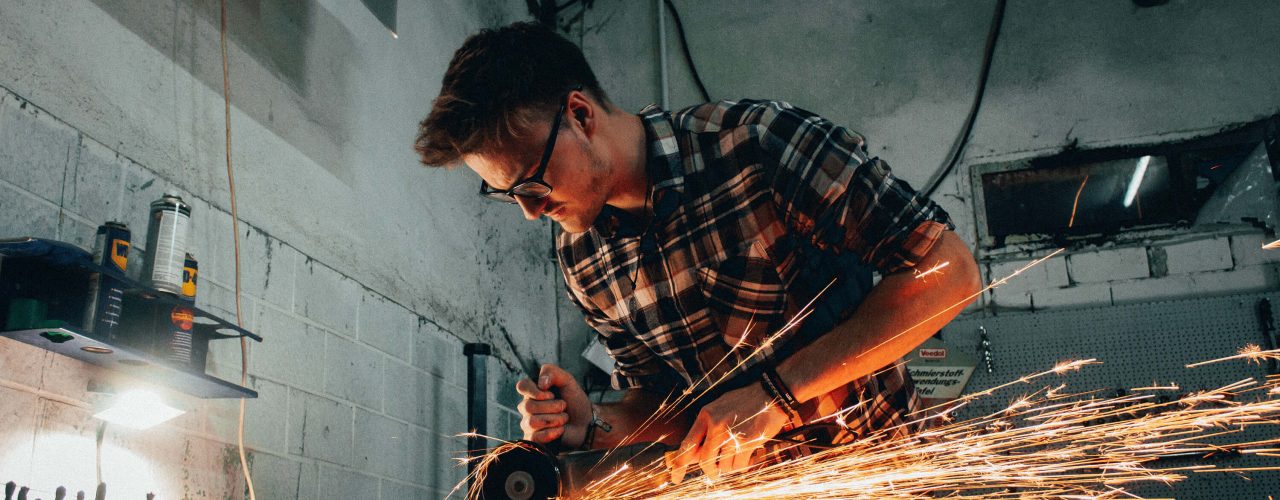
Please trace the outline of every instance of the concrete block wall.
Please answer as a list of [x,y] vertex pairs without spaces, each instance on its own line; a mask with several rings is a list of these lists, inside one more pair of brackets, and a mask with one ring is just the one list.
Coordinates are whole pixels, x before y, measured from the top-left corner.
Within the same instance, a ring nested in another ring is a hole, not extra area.
[[[465,360],[459,335],[243,220],[240,229],[242,277],[241,303],[244,326],[264,337],[264,343],[248,343],[249,384],[260,396],[247,402],[245,439],[258,498],[440,498],[464,478],[464,470],[455,459],[465,453],[466,388]],[[0,99],[0,236],[32,236],[69,241],[88,248],[97,224],[114,218],[129,223],[137,250],[144,251],[147,205],[165,191],[177,191],[194,206],[190,249],[202,264],[198,306],[234,320],[235,314],[231,215],[80,131],[18,95],[3,90]],[[91,492],[94,482],[94,405],[102,397],[85,391],[91,379],[116,377],[96,367],[8,339],[0,339],[0,479],[32,486],[38,496],[50,497],[57,484]],[[137,498],[154,491],[161,498],[240,498],[244,491],[235,448],[236,400],[202,400],[161,388],[166,397],[191,410],[175,421],[141,433],[107,426],[102,470],[113,497]],[[512,386],[517,377],[500,358],[489,358],[490,435],[508,439],[519,434]],[[212,345],[208,371],[226,380],[240,380],[240,348],[236,341],[222,340]]]
[[[1110,305],[1175,298],[1255,292],[1275,289],[1280,283],[1280,252],[1261,249],[1269,240],[1260,232],[1235,232],[1211,233],[1140,245],[1089,249],[1057,256],[1010,279],[1008,283],[988,291],[984,298],[985,306],[990,309],[1038,310],[1064,307]],[[985,260],[982,267],[989,281],[1001,279],[1036,260],[1032,256]]]

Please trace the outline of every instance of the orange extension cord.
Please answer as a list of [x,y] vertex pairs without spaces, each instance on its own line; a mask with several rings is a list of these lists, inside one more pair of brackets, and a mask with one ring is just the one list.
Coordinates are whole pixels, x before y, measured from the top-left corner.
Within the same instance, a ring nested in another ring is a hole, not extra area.
[[[227,49],[227,11],[226,0],[221,0],[220,40],[223,74],[223,82],[225,125],[226,162],[233,232],[234,258],[234,296],[237,326],[243,327],[241,303],[241,284],[240,251],[237,207],[234,177],[232,164],[230,91]],[[244,443],[245,413],[246,399],[242,397],[239,402],[237,433],[237,443],[239,456],[248,494],[250,500],[257,500],[248,464]],[[247,386],[247,341],[242,335],[239,340],[241,353],[241,386]]]

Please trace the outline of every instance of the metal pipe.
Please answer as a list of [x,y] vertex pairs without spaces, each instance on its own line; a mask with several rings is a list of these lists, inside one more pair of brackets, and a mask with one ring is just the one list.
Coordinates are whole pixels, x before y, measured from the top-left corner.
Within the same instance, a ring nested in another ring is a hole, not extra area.
[[486,453],[486,443],[485,438],[481,437],[487,434],[487,382],[486,359],[491,353],[491,346],[486,343],[469,343],[464,346],[464,354],[468,359],[467,384],[468,397],[467,404],[467,429],[471,434],[468,438],[468,468],[469,478],[473,478],[478,459]]

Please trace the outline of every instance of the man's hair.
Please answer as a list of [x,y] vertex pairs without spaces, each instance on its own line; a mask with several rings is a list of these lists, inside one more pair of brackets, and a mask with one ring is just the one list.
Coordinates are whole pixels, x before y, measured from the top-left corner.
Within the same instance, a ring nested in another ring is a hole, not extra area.
[[434,100],[430,113],[420,124],[415,149],[424,165],[444,166],[453,164],[464,154],[499,154],[515,160],[538,154],[534,152],[525,155],[510,149],[530,142],[526,134],[537,119],[549,120],[570,88],[579,84],[601,105],[608,100],[579,48],[549,28],[534,23],[520,22],[497,29],[485,29],[469,37],[455,53],[444,76],[439,96]]

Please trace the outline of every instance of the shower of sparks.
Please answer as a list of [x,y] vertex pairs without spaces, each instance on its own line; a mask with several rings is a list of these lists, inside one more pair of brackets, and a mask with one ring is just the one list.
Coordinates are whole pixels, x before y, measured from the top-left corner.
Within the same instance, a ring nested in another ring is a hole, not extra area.
[[923,278],[932,274],[939,273],[940,270],[946,267],[950,264],[950,261],[944,261],[922,272],[917,272],[914,279],[919,279]]
[[1271,250],[1275,249],[1280,248],[1280,240],[1277,240],[1270,243],[1263,245],[1261,248],[1265,250]]
[[[636,437],[663,419],[677,415],[689,409],[702,397],[727,380],[745,364],[767,352],[786,333],[799,326],[812,311],[812,305],[833,285],[834,281],[822,290],[786,324],[754,345],[747,343],[748,333],[744,333],[728,354],[716,364],[716,368],[727,364],[733,366],[725,370],[708,369],[708,375],[686,390],[673,393],[659,405],[657,411],[622,440],[623,445],[637,442]],[[683,483],[669,489],[675,496],[667,496],[667,491],[657,492],[636,486],[651,484],[641,479],[657,474],[669,474],[666,463],[648,464],[631,464],[628,471],[611,471],[609,481],[599,481],[589,487],[589,498],[635,498],[644,497],[679,498],[687,496],[737,498],[743,496],[765,498],[800,496],[814,498],[823,498],[818,492],[827,488],[823,483],[814,483],[812,491],[800,490],[766,494],[759,496],[732,485],[727,491],[731,492],[724,496],[717,493],[725,481],[713,482],[706,478]],[[916,425],[925,421],[948,421],[952,413],[974,399],[988,395],[997,390],[1017,384],[1026,384],[1037,378],[1053,374],[1060,375],[1098,362],[1092,359],[1060,363],[1051,370],[1027,376],[982,392],[968,395],[944,405],[927,409],[902,426]],[[992,281],[985,287],[909,327],[868,350],[873,351],[883,345],[911,332],[920,326],[948,312],[965,306],[983,293],[1003,285],[1028,270],[1060,254],[1065,249],[1058,249],[1000,278]],[[514,446],[528,446],[522,443],[505,441],[486,456],[480,458],[472,478],[477,485],[483,482],[484,472],[496,456]],[[812,462],[820,457],[831,457],[830,451],[798,461],[788,462],[774,467],[783,467],[781,475],[811,474],[807,469],[784,469],[792,464],[798,465]],[[1003,426],[1007,427],[1009,415],[969,428],[969,432]],[[744,475],[727,476],[730,486],[742,477],[757,477],[769,481],[777,481],[780,477],[761,476],[757,474],[776,469],[771,467]],[[1043,392],[1039,396],[1049,401],[1059,401],[1067,396],[1059,393],[1060,388]],[[857,452],[886,449],[884,445],[858,445]],[[890,462],[900,461],[914,452],[900,452],[898,456],[886,456]],[[835,422],[843,426],[843,415],[850,413],[847,409],[836,412]],[[922,275],[933,273],[950,263],[944,263],[920,274]],[[1029,399],[1016,403],[1020,407],[1033,405],[1033,401]],[[690,490],[695,484],[707,489],[714,486],[714,490]],[[872,496],[889,497],[884,491],[874,491]],[[603,464],[614,450],[610,450],[600,459]],[[1066,488],[1056,497],[1061,497],[1069,491],[1078,491]],[[1056,404],[1050,408],[1066,408],[1066,404]],[[711,379],[711,373],[722,373],[719,378]],[[827,462],[823,458],[819,467],[827,467]],[[851,495],[841,493],[834,496],[843,498]],[[1098,408],[1090,407],[1088,411],[1101,412]],[[999,448],[993,444],[985,444],[981,446]],[[773,454],[779,454],[786,450],[774,450]],[[813,474],[815,480],[824,474]],[[1092,393],[1079,393],[1077,397]],[[857,474],[862,474],[861,469],[857,469]],[[786,445],[796,445],[787,441]],[[462,488],[462,483],[454,488]],[[936,488],[929,491],[941,491]],[[853,449],[842,447],[837,449]]]
[[[1216,389],[1189,394],[1172,401],[1162,401],[1150,392],[1101,399],[1095,391],[1066,393],[1063,385],[1021,397],[997,412],[956,423],[935,416],[937,426],[908,437],[888,438],[893,428],[871,438],[786,462],[723,476],[714,481],[703,478],[652,488],[650,478],[667,472],[664,463],[631,464],[630,469],[593,483],[584,498],[600,499],[861,498],[1139,498],[1125,489],[1136,484],[1176,483],[1191,474],[1280,472],[1280,466],[1218,467],[1212,464],[1155,465],[1163,457],[1205,455],[1220,453],[1278,457],[1280,438],[1224,444],[1209,441],[1231,436],[1248,427],[1280,424],[1280,377],[1271,377],[1264,384],[1249,378]],[[1060,363],[1050,370],[1025,376],[1001,387],[1029,383],[1041,377],[1066,374],[1099,362],[1085,360]],[[1247,348],[1230,360],[1280,356],[1280,352]],[[959,400],[944,415],[970,401],[972,395]],[[1176,389],[1173,385],[1133,389]]]
[[1072,210],[1068,225],[1068,229],[1073,226],[1078,207],[1078,203],[1081,195],[1089,178],[1089,174],[1086,174],[1081,183],[1074,198]]

